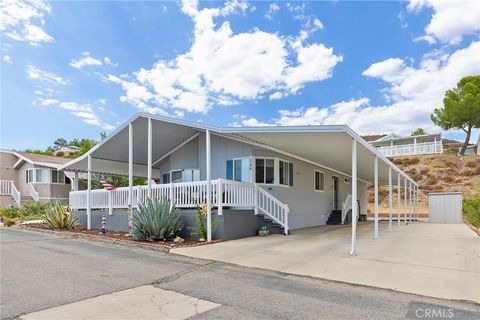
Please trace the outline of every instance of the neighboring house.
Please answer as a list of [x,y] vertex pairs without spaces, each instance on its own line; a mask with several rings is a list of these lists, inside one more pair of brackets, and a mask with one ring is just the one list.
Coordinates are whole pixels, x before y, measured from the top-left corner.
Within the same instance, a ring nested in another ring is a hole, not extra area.
[[[137,205],[144,202],[148,196],[169,201],[181,211],[186,234],[194,224],[194,209],[197,204],[207,204],[208,215],[219,222],[215,231],[209,228],[214,237],[226,240],[254,235],[263,224],[273,232],[282,232],[330,223],[336,224],[353,222],[352,216],[366,215],[368,203],[368,184],[376,181],[380,184],[394,183],[407,193],[411,205],[418,187],[407,175],[350,129],[346,126],[262,127],[237,127],[225,128],[146,114],[138,114],[85,154],[64,165],[60,169],[69,171],[129,176],[130,186],[110,191],[102,189],[70,192],[70,204],[81,222],[89,228],[100,228],[102,215],[107,219],[107,228],[126,231],[131,215],[135,215]],[[133,186],[133,176],[161,182],[145,186]],[[407,209],[407,198],[401,198],[406,203],[402,213]]]
[[71,180],[65,176],[64,171],[57,169],[62,165],[71,160],[65,158],[12,151],[0,150],[0,207],[6,207],[12,205],[20,205],[20,201],[31,200],[40,201],[59,200],[67,200],[69,192],[71,188]]
[[63,156],[70,157],[76,155],[80,150],[80,148],[76,146],[64,146],[66,147],[62,147],[54,152],[53,154],[56,156],[59,155],[59,156]]
[[403,136],[393,133],[392,133],[369,143],[385,156],[388,157],[407,156],[411,155],[430,154],[443,153],[443,147],[441,134],[432,134],[413,136]]

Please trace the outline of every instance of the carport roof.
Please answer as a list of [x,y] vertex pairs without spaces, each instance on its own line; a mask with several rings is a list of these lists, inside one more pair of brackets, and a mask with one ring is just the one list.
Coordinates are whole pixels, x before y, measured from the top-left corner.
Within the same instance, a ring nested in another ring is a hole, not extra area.
[[212,134],[254,145],[274,151],[289,157],[295,158],[347,176],[351,175],[351,163],[352,139],[357,140],[357,158],[358,178],[365,181],[374,181],[374,160],[377,155],[379,162],[379,184],[388,184],[388,168],[392,167],[393,182],[397,181],[397,173],[411,181],[416,185],[416,183],[384,156],[346,125],[284,126],[244,127],[222,127],[172,118],[142,113],[138,113],[84,155],[62,166],[61,170],[82,171],[87,171],[87,156],[91,154],[93,171],[101,173],[126,175],[128,171],[128,148],[129,124],[132,124],[133,138],[134,174],[140,176],[146,176],[147,154],[147,136],[148,118],[152,119],[152,157],[154,170],[158,169],[159,163],[174,150],[207,130]]

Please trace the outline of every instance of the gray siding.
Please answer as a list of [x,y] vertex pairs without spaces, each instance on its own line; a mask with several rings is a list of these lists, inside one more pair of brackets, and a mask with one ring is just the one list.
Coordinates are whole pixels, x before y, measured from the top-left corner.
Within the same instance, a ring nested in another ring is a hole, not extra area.
[[[281,201],[288,204],[290,209],[289,224],[290,229],[295,229],[325,224],[333,208],[333,189],[332,175],[337,176],[339,180],[339,209],[349,193],[351,193],[351,183],[345,183],[344,176],[299,160],[293,159],[271,151],[214,135],[211,135],[211,145],[212,179],[226,178],[226,161],[236,158],[253,156],[262,157],[277,157],[292,162],[294,170],[293,187],[283,186],[263,185],[264,188]],[[205,134],[200,134],[199,138],[192,141],[163,161],[160,167],[161,173],[168,172],[172,169],[181,169],[200,168],[200,180],[206,180]],[[358,182],[358,192],[361,209],[361,213],[366,214],[368,202],[367,183]],[[314,169],[325,172],[325,192],[318,192],[314,190]]]

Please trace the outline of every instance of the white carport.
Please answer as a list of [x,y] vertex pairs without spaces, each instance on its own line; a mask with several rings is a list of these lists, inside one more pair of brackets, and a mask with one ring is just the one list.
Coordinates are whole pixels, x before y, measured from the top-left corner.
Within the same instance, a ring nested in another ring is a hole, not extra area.
[[[357,204],[357,179],[367,182],[373,182],[375,186],[375,214],[374,237],[378,239],[378,185],[388,185],[390,203],[389,228],[391,230],[394,206],[392,185],[396,183],[399,191],[404,186],[404,199],[398,191],[397,202],[397,216],[399,225],[402,212],[405,224],[417,215],[418,185],[396,166],[347,126],[342,125],[328,126],[260,127],[219,127],[147,114],[137,114],[87,153],[63,166],[61,170],[88,172],[87,208],[87,226],[90,226],[90,205],[91,173],[96,172],[106,174],[129,175],[129,211],[131,215],[133,176],[147,177],[149,194],[151,193],[151,182],[154,175],[158,177],[158,166],[161,161],[190,141],[200,135],[205,135],[205,166],[207,188],[211,187],[210,135],[212,134],[258,146],[351,177],[352,203]],[[352,241],[350,254],[356,254],[356,219],[352,219]],[[207,203],[208,213],[208,225],[209,240],[211,235],[211,205],[209,199]],[[352,204],[352,217],[358,217],[358,207]],[[401,200],[405,201],[402,210]],[[209,188],[206,194],[210,194]]]

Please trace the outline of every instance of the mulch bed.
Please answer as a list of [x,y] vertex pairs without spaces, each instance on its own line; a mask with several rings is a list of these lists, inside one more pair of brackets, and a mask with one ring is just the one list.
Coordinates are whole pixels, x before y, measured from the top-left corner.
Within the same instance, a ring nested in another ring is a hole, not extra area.
[[20,225],[21,228],[36,229],[48,230],[63,233],[67,233],[71,235],[77,235],[83,237],[111,240],[114,242],[130,243],[162,248],[169,249],[187,247],[193,247],[211,244],[220,242],[223,240],[213,240],[209,242],[205,241],[199,241],[191,239],[184,239],[184,242],[162,241],[135,240],[129,233],[125,232],[107,231],[106,234],[102,234],[100,230],[92,229],[94,230],[53,230],[44,224],[39,223],[37,224],[28,224]]

